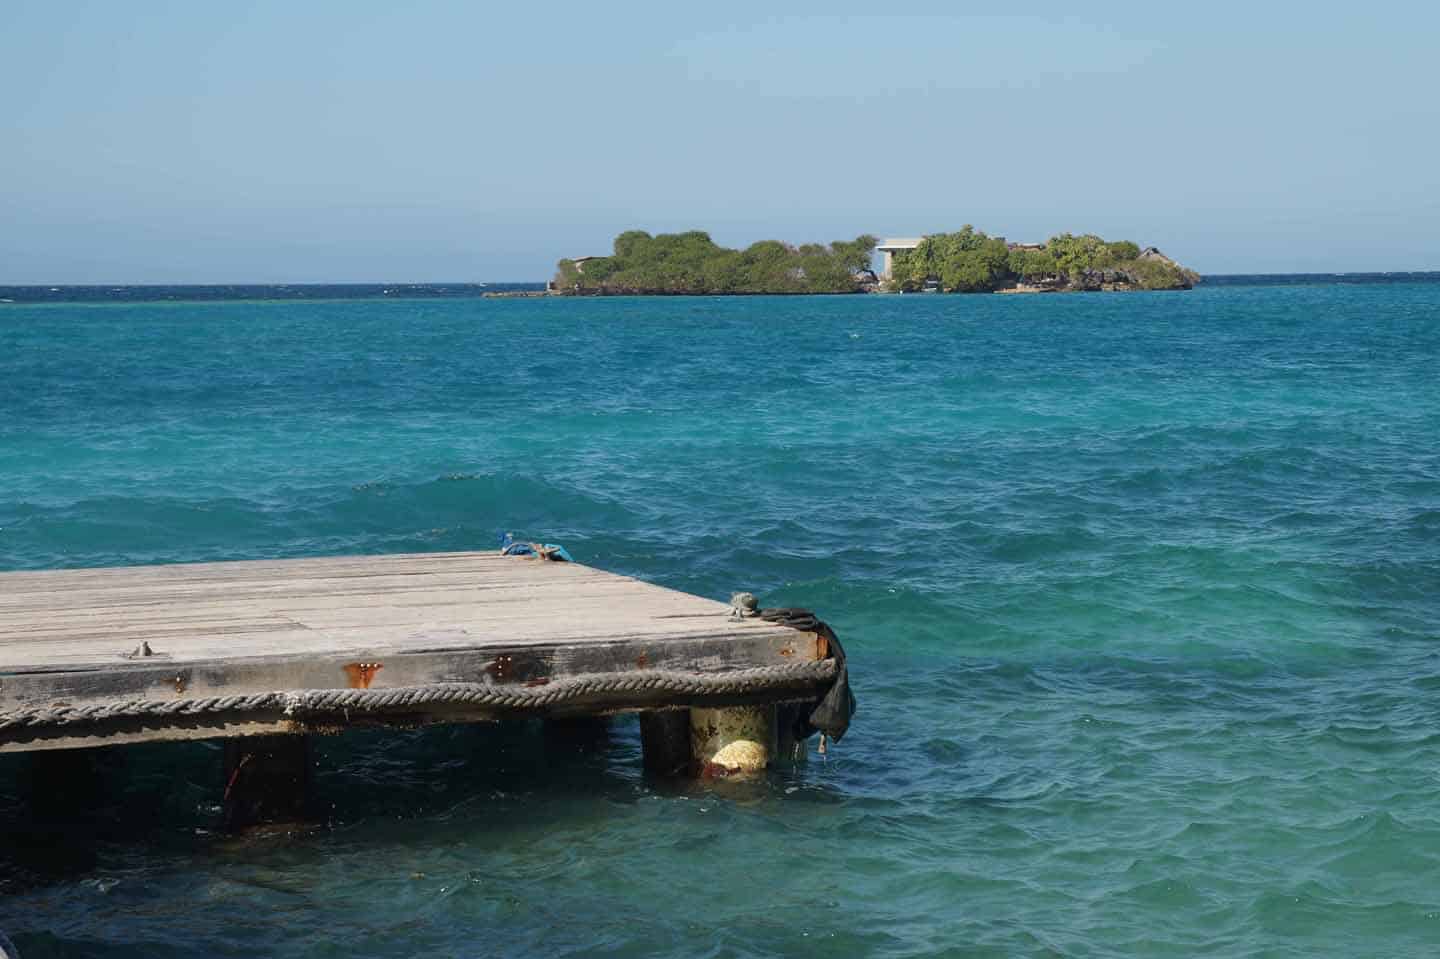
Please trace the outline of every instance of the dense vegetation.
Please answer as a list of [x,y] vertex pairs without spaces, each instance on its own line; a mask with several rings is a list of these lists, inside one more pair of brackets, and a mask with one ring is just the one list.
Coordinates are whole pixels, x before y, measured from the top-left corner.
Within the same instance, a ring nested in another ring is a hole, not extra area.
[[1182,289],[1193,285],[1199,277],[1155,251],[1143,251],[1130,241],[1108,242],[1095,235],[1058,234],[1042,246],[1010,246],[1003,238],[992,237],[967,225],[958,232],[928,236],[915,250],[896,253],[892,267],[891,288],[907,291],[920,290],[933,283],[946,292],[986,292],[1023,285],[1045,289]]
[[869,270],[876,239],[870,235],[828,244],[808,244],[797,247],[771,240],[758,242],[741,251],[720,247],[703,231],[654,235],[638,230],[621,233],[614,242],[612,255],[576,262],[570,259],[560,260],[554,283],[558,291],[578,293],[720,294],[780,293],[848,293],[861,291],[860,276]]
[[[874,278],[870,271],[876,238],[866,235],[850,241],[794,246],[772,240],[760,241],[742,250],[720,247],[703,231],[653,235],[634,229],[617,236],[610,256],[560,260],[553,286],[559,292],[581,294],[742,294],[851,293],[873,288]],[[1192,286],[1200,277],[1152,249],[1144,250],[1131,241],[1110,242],[1092,234],[1058,234],[1042,245],[1013,245],[966,225],[958,232],[930,235],[915,249],[894,254],[889,289],[903,291],[938,289],[948,292],[985,292],[1022,288],[1046,290],[1182,289]]]

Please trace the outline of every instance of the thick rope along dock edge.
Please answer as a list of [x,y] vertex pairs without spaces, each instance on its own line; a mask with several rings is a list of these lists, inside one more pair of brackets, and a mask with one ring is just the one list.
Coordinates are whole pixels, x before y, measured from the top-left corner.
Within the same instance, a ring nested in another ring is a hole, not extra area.
[[544,709],[587,698],[617,698],[637,694],[695,697],[739,695],[833,683],[841,667],[834,658],[714,673],[644,670],[617,675],[607,674],[584,675],[532,687],[473,683],[442,683],[378,689],[314,689],[169,700],[132,699],[85,705],[59,705],[32,708],[0,714],[0,734],[10,729],[76,725],[126,719],[157,719],[231,713],[276,712],[295,718],[349,712],[397,712],[428,706],[471,706],[500,709]]

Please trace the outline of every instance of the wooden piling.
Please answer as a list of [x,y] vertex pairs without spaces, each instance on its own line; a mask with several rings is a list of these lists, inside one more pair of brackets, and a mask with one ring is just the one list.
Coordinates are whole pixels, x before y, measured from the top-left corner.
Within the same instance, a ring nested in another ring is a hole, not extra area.
[[690,711],[685,709],[643,711],[640,715],[640,723],[644,769],[651,775],[663,777],[676,777],[689,774],[692,766]]
[[691,746],[700,775],[707,777],[718,776],[752,775],[764,770],[771,760],[775,742],[775,706],[763,705],[723,708],[691,708]]

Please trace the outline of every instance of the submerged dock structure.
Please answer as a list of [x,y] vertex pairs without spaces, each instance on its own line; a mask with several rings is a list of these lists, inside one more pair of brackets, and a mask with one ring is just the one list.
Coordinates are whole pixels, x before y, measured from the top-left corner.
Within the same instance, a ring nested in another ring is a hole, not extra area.
[[646,766],[664,773],[724,774],[758,769],[812,731],[816,705],[847,723],[852,709],[842,652],[827,626],[794,610],[747,610],[573,563],[487,551],[0,573],[0,752],[68,750],[159,740],[226,738],[226,820],[239,825],[287,816],[302,799],[307,737],[356,727],[640,713]]

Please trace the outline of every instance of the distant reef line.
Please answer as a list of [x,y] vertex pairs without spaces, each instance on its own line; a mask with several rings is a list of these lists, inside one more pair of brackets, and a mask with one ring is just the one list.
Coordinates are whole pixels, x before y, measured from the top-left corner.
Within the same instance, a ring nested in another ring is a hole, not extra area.
[[[773,240],[759,241],[742,250],[717,246],[708,233],[700,230],[655,235],[636,229],[617,235],[610,254],[561,259],[547,292],[571,296],[831,294],[940,292],[949,293],[1024,293],[1191,289],[1201,277],[1153,247],[1142,248],[1132,241],[1108,241],[1096,235],[1060,233],[1043,243],[1012,243],[967,225],[954,232],[884,241],[867,234],[851,240],[795,245]],[[879,272],[872,266],[877,249],[883,260]]]

